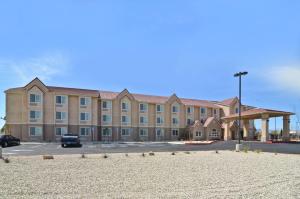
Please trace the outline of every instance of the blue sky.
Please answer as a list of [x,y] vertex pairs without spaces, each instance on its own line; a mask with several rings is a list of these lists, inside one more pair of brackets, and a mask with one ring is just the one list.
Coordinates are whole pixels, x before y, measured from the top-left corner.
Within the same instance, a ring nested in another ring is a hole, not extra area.
[[[232,78],[234,73],[241,70],[247,70],[250,74],[243,79],[243,103],[255,106],[300,112],[300,1],[253,0],[245,1],[226,0],[210,1],[182,1],[170,0],[160,1],[156,0],[148,1],[97,1],[93,0],[55,1],[12,1],[0,1],[0,115],[5,116],[5,96],[2,92],[10,87],[23,86],[36,76],[40,77],[47,85],[65,86],[120,91],[126,87],[130,92],[163,95],[170,95],[174,93],[181,97],[218,100],[236,96],[238,92],[237,79]],[[274,121],[271,120],[270,128],[274,128]],[[295,116],[291,127],[295,127]],[[279,127],[282,122],[277,122]]]

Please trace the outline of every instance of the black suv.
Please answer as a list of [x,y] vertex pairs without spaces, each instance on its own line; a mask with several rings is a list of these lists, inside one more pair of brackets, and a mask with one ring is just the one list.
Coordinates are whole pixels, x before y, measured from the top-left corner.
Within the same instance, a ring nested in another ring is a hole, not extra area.
[[78,135],[70,134],[66,134],[62,136],[61,139],[61,145],[62,147],[73,146],[80,147],[83,145],[80,142],[80,140]]
[[9,135],[0,135],[0,146],[4,147],[3,148],[5,147],[17,145],[20,145],[20,139],[17,138],[13,136]]

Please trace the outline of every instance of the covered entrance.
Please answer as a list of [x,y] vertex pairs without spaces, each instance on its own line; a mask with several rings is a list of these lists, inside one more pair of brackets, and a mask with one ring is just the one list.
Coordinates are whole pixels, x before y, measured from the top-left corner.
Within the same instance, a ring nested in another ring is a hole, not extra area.
[[[282,111],[267,109],[258,108],[254,108],[246,111],[241,112],[241,122],[242,124],[241,129],[243,132],[243,138],[247,140],[249,140],[253,139],[253,135],[249,135],[249,120],[261,119],[261,142],[265,142],[269,140],[269,118],[276,117],[283,117],[283,121],[282,138],[283,141],[289,141],[290,123],[290,116],[295,114],[294,113]],[[238,120],[239,118],[238,112],[237,114],[233,114],[226,116],[222,118],[224,121],[224,140],[229,140],[234,139],[233,135],[231,130],[233,122]]]

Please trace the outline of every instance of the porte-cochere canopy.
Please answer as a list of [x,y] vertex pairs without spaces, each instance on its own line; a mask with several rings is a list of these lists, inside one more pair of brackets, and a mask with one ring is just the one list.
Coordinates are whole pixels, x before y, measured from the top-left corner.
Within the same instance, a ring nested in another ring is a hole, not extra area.
[[[262,120],[261,125],[261,129],[262,133],[261,137],[261,141],[264,142],[269,140],[269,118],[276,117],[283,117],[283,140],[287,141],[289,140],[290,122],[290,116],[295,114],[291,112],[289,112],[276,110],[260,108],[255,108],[244,111],[241,112],[241,118],[243,126],[242,127],[244,135],[246,139],[249,137],[249,120],[260,119]],[[236,114],[232,114],[221,118],[225,122],[224,129],[224,139],[227,140],[231,140],[230,125],[231,122],[239,119],[239,115],[237,112]]]

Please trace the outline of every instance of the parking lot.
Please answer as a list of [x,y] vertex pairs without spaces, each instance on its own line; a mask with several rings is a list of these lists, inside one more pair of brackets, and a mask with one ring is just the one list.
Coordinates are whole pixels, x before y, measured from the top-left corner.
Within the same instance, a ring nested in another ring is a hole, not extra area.
[[[74,154],[79,154],[83,153],[87,154],[108,153],[139,153],[152,151],[155,152],[161,152],[184,151],[198,151],[221,150],[231,150],[235,149],[236,141],[220,141],[207,145],[188,145],[183,142],[119,142],[107,143],[95,142],[83,143],[83,146],[79,148],[62,148],[60,143],[46,143],[24,142],[19,146],[3,148],[3,155],[15,156],[30,155],[40,155],[49,154],[53,155]],[[264,152],[296,154],[300,154],[300,144],[284,144],[286,143],[271,144],[263,143],[259,142],[249,141],[247,142],[243,142],[243,146],[247,146],[251,150],[261,150]]]

